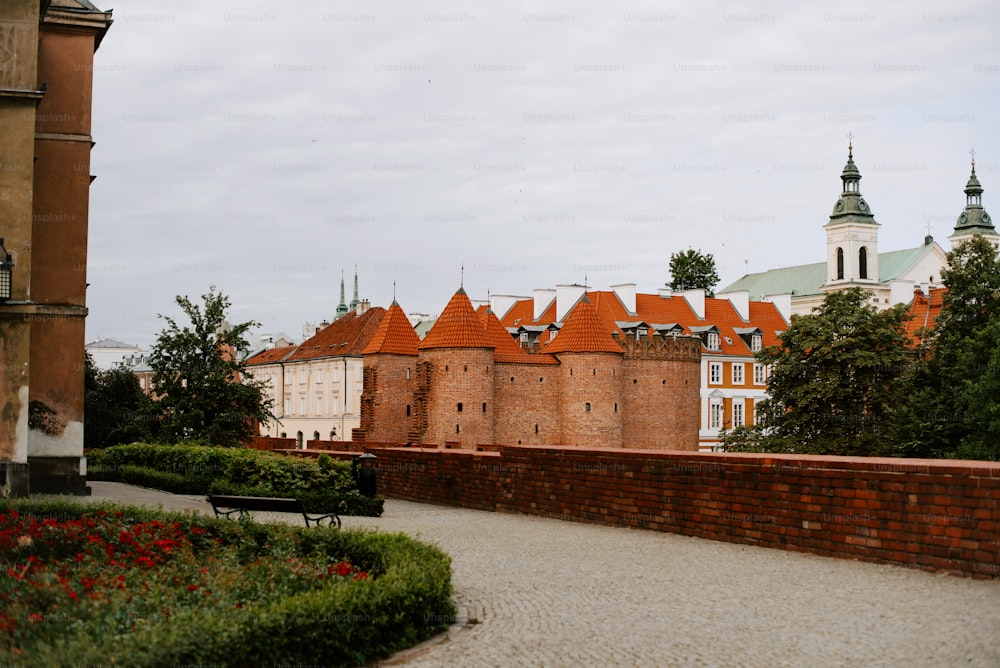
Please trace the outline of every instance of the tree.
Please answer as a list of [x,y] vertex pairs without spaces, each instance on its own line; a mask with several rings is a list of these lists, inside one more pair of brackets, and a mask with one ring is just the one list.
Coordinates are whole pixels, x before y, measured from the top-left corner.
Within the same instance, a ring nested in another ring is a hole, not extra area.
[[213,286],[202,296],[204,307],[194,304],[185,296],[178,296],[175,300],[192,324],[181,328],[172,318],[160,315],[168,325],[159,335],[150,357],[150,364],[154,371],[153,387],[163,413],[162,430],[166,441],[203,440],[214,445],[235,446],[246,444],[258,431],[258,425],[274,419],[271,400],[265,391],[264,383],[247,375],[244,362],[239,361],[237,351],[248,348],[245,336],[250,328],[259,325],[252,321],[230,326],[226,319],[226,312],[230,305],[230,300]]
[[85,358],[85,398],[84,443],[87,448],[105,447],[125,443],[150,440],[158,420],[153,402],[143,393],[134,374],[126,368],[119,367],[106,371],[98,370],[88,353]]
[[714,297],[714,288],[719,280],[713,255],[709,253],[704,254],[699,250],[689,249],[683,252],[671,254],[669,267],[671,276],[671,281],[669,285],[672,290],[704,289],[709,297]]
[[977,235],[970,240],[960,244],[948,254],[949,269],[942,271],[942,281],[947,289],[944,295],[942,311],[921,352],[920,359],[902,385],[899,408],[895,411],[893,423],[898,454],[913,457],[951,457],[1000,459],[1000,354],[1000,260],[995,247],[983,237]]
[[893,382],[908,368],[913,356],[905,329],[908,308],[903,304],[881,312],[869,303],[870,293],[858,288],[829,294],[812,315],[792,316],[791,326],[780,335],[780,344],[757,352],[756,360],[771,367],[768,385],[769,398],[760,403],[758,425],[734,429],[723,437],[726,450],[779,452],[805,454],[868,455],[882,454],[887,446],[888,422],[893,403]]

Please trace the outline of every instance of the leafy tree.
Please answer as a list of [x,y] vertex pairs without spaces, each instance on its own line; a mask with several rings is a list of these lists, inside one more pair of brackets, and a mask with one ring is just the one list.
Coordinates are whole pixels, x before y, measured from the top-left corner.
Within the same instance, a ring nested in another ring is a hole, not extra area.
[[901,387],[899,407],[895,412],[893,424],[897,443],[896,454],[915,457],[951,457],[1000,459],[1000,310],[1000,260],[995,247],[986,239],[978,235],[954,248],[948,255],[949,268],[942,272],[942,280],[947,289],[944,295],[942,311],[921,352],[921,357]]
[[154,404],[142,391],[135,375],[127,368],[119,367],[106,371],[99,371],[88,353],[85,358],[85,397],[84,442],[86,447],[93,448],[150,440],[158,421]]
[[709,253],[704,254],[699,250],[689,249],[682,252],[671,254],[669,267],[671,276],[670,288],[674,290],[683,290],[700,288],[704,289],[709,297],[714,296],[714,287],[719,281],[714,256]]
[[758,352],[755,359],[771,367],[768,383],[769,398],[761,402],[758,425],[734,429],[723,436],[724,448],[733,451],[757,451],[807,454],[870,455],[883,454],[886,447],[887,426],[893,400],[892,384],[908,367],[913,357],[905,330],[907,307],[903,304],[881,312],[869,302],[870,293],[858,288],[829,294],[812,315],[793,316],[791,325],[780,337],[781,344]]
[[153,386],[163,412],[162,431],[166,442],[204,441],[214,445],[235,446],[246,444],[258,431],[258,425],[274,419],[271,400],[264,389],[264,383],[246,374],[245,364],[239,360],[237,352],[248,347],[245,337],[249,329],[258,325],[252,321],[230,326],[226,319],[226,312],[230,305],[230,300],[213,286],[202,296],[204,307],[191,302],[187,296],[178,296],[175,300],[190,320],[190,326],[179,327],[173,318],[160,315],[168,324],[160,333],[151,353],[150,364],[154,371]]

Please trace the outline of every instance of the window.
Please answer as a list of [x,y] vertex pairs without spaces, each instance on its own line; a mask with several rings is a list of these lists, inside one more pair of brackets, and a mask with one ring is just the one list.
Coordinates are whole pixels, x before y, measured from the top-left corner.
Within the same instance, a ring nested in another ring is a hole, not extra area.
[[487,404],[485,401],[482,405],[482,412],[487,412]]
[[744,364],[740,363],[733,363],[732,366],[732,383],[735,385],[742,385],[744,382]]
[[648,331],[646,328],[638,328],[637,331],[637,338],[641,339],[647,337]]
[[299,372],[299,383],[301,384],[305,384],[307,379],[307,376],[306,369],[300,369]]
[[284,413],[285,415],[289,415],[292,413],[292,409],[291,400],[286,399],[284,403]]
[[751,338],[751,350],[754,352],[759,352],[762,348],[762,335],[758,334],[754,334]]
[[411,370],[412,369],[408,368],[406,370],[406,378],[408,381],[411,377]]
[[406,408],[406,417],[410,417],[411,416],[411,412],[412,410],[411,405],[407,405]]
[[718,332],[709,332],[707,336],[707,348],[711,350],[720,350],[720,340]]
[[722,380],[722,362],[709,362],[709,368],[710,372],[709,377],[709,382],[712,384],[721,384]]
[[[323,411],[323,401],[321,397],[317,397],[315,401],[315,412],[317,415],[321,415]],[[317,438],[318,440],[318,435]]]
[[585,410],[586,412],[590,412],[591,410],[591,404],[590,402],[586,402],[585,405]]
[[710,416],[709,429],[720,429],[722,425],[723,405],[721,399],[712,399],[710,406]]
[[457,412],[461,413],[463,409],[463,405],[460,401],[457,405]]
[[766,385],[767,381],[767,370],[766,365],[757,363],[755,363],[753,373],[754,376],[753,381],[755,385]]
[[734,428],[739,426],[743,426],[744,422],[744,405],[742,401],[734,400],[732,408],[733,414],[732,424]]
[[526,332],[521,332],[519,336],[519,340],[523,343],[527,343],[528,341],[528,333]]
[[[318,383],[322,382],[323,376],[323,370],[322,368],[318,368],[317,370],[316,368],[316,377],[315,379],[317,383]],[[318,436],[317,439],[318,441]]]
[[314,431],[313,440],[317,441],[320,440],[320,435],[318,431]]
[[859,275],[861,279],[868,279],[867,256],[867,250],[865,247],[861,247],[859,251]]

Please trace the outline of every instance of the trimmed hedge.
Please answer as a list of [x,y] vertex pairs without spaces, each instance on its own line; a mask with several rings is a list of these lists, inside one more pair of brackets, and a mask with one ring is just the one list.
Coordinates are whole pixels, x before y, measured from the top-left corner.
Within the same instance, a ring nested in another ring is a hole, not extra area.
[[223,494],[296,498],[302,501],[308,513],[336,512],[343,515],[379,516],[383,513],[384,498],[368,498],[360,494],[351,475],[351,463],[320,456],[316,461],[248,449],[185,445],[159,445],[136,443],[87,452],[89,479],[129,483],[179,494]]
[[182,610],[164,621],[143,626],[132,632],[109,637],[84,628],[53,638],[51,642],[33,649],[29,665],[116,665],[157,666],[191,664],[245,665],[310,664],[357,666],[380,659],[427,639],[447,627],[455,618],[451,581],[451,559],[438,549],[401,534],[387,534],[354,530],[333,530],[323,527],[308,528],[230,521],[114,504],[83,505],[72,501],[0,501],[0,513],[12,508],[24,514],[64,519],[77,518],[100,510],[125,512],[125,522],[181,522],[185,527],[200,526],[225,545],[241,545],[250,558],[280,558],[292,543],[301,554],[324,554],[334,562],[345,558],[372,576],[346,586],[292,596],[254,611],[240,610],[225,614],[197,609]]

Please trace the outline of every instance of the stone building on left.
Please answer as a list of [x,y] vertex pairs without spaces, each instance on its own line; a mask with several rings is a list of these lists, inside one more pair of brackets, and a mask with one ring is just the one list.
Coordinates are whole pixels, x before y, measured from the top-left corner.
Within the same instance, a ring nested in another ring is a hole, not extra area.
[[87,494],[83,450],[84,364],[87,246],[91,146],[91,111],[94,55],[112,22],[111,11],[101,11],[87,0],[3,0],[0,5],[0,237],[12,264],[10,296],[0,307],[0,496],[18,496],[40,492]]

